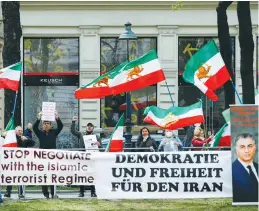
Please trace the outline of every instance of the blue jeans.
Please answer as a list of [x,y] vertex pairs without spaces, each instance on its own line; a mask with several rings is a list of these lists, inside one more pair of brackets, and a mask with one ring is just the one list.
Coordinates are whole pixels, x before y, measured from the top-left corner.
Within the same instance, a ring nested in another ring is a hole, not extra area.
[[0,189],[0,200],[2,200],[2,194]]

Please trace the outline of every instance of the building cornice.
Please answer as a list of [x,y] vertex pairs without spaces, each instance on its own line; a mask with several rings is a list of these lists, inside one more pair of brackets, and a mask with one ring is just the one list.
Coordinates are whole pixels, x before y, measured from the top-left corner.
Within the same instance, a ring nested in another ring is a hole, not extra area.
[[[21,10],[80,10],[172,10],[173,12],[172,6],[177,4],[177,1],[21,1]],[[218,1],[182,1],[179,7],[180,10],[197,10],[216,9],[217,5],[218,5]],[[251,1],[250,4],[251,9],[258,9],[258,1]],[[233,2],[229,9],[236,9],[237,2]]]

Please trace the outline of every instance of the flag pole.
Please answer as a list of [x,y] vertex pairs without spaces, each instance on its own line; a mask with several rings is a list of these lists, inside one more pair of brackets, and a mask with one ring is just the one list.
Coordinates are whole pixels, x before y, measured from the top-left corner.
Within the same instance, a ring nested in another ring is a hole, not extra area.
[[170,96],[173,106],[174,106],[174,103],[171,92],[170,93],[169,87],[166,80],[165,79],[166,86],[168,90],[168,92]]
[[18,91],[16,91],[14,103],[12,114],[13,117],[14,115],[17,101]]
[[230,78],[230,81],[235,92],[237,96],[240,103],[241,104],[243,104],[241,99],[239,95],[233,82],[232,78]]

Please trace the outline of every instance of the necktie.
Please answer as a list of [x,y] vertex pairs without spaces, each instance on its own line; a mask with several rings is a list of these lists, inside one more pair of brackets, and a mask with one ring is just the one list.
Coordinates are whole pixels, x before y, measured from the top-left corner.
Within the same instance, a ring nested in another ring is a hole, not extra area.
[[249,164],[247,167],[249,171],[250,176],[253,184],[256,188],[257,190],[258,188],[258,181],[253,171],[252,170],[251,166]]

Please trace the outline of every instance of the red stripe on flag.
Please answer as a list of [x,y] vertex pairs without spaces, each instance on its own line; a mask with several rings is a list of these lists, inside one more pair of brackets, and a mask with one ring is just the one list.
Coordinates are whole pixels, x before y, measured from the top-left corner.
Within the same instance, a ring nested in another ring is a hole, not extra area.
[[165,80],[165,77],[162,69],[140,77],[116,86],[112,87],[113,93],[115,95],[119,94],[123,92],[127,92],[136,90],[144,88],[151,85],[155,84],[164,80]]
[[229,136],[225,136],[221,137],[221,138],[219,142],[218,146],[231,146],[231,137]]
[[14,142],[12,143],[5,144],[1,147],[18,147],[18,146],[17,142]]
[[6,78],[0,78],[0,88],[6,89],[10,89],[16,91],[18,91],[19,85],[19,81],[11,80],[10,80]]
[[[204,122],[204,116],[202,115],[198,115],[200,116],[196,116],[185,118],[180,119],[175,123],[174,124],[169,126],[168,128],[163,128],[166,129],[172,130],[176,129],[192,125],[197,123],[201,123]],[[145,122],[149,123],[153,125],[157,125],[158,127],[162,128],[161,126],[157,124],[148,116],[147,115],[144,119],[144,123]]]
[[207,89],[214,90],[215,90],[222,86],[229,80],[230,80],[230,76],[228,71],[226,67],[227,66],[223,66],[217,73],[209,78],[205,83],[205,85],[209,88]]
[[88,99],[86,98],[92,99],[101,98],[112,94],[111,89],[108,87],[100,87],[96,88],[86,88],[80,89],[76,91],[75,92],[75,98],[78,99]]

